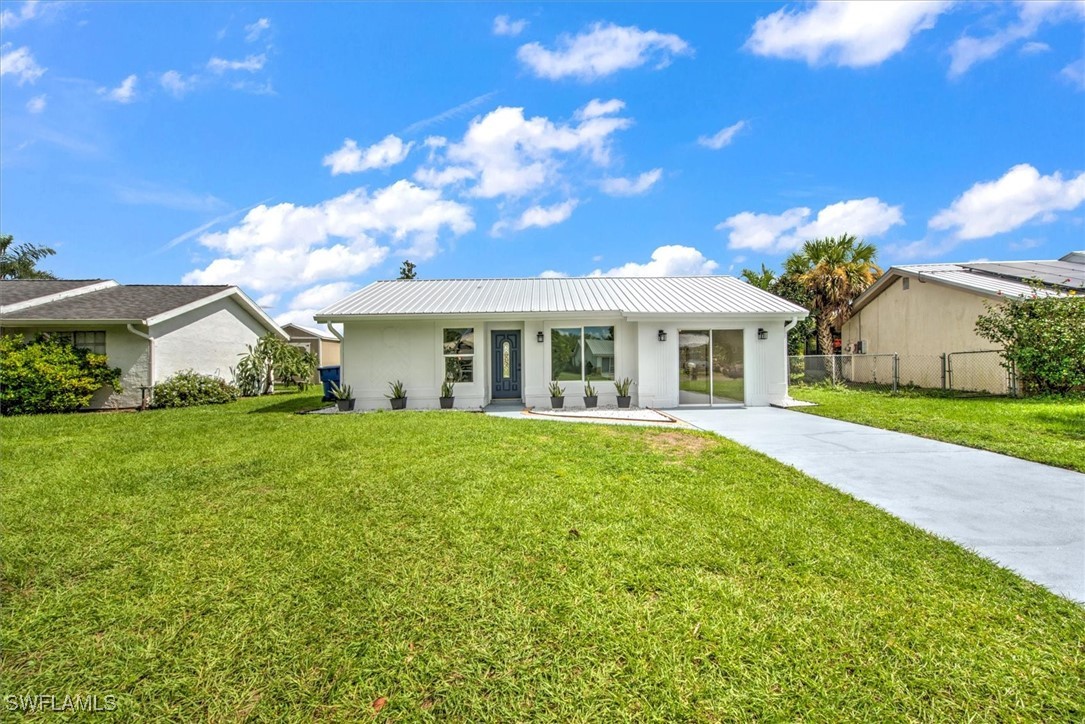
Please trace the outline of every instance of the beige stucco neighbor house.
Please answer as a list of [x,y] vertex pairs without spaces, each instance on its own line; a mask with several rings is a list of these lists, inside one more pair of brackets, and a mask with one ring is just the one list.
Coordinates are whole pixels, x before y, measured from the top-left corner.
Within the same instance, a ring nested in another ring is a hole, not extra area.
[[[292,323],[282,325],[283,330],[287,333],[290,343],[311,353],[317,358],[317,367],[335,366],[340,364],[340,341],[329,334],[320,332]],[[319,382],[319,374],[314,372],[313,382]]]
[[[1057,260],[924,264],[893,266],[853,303],[853,315],[842,329],[842,345],[844,353],[873,354],[896,354],[911,360],[930,358],[931,364],[912,364],[903,382],[925,387],[938,387],[942,383],[940,365],[933,363],[944,353],[992,350],[993,344],[977,334],[975,328],[976,319],[987,310],[985,305],[1002,299],[1030,295],[1034,292],[1027,280],[1036,279],[1046,287],[1035,292],[1043,296],[1070,293],[1085,294],[1085,252],[1072,252]],[[986,389],[996,391],[1005,390],[1004,374],[996,365],[988,365],[991,379],[983,383]]]
[[77,346],[107,355],[110,365],[122,369],[120,394],[107,387],[97,393],[90,406],[95,409],[140,407],[145,390],[186,368],[232,381],[232,369],[248,346],[270,332],[286,340],[287,334],[237,286],[147,285],[120,285],[114,280],[0,280],[0,334],[17,334],[28,337],[44,332],[68,338]]

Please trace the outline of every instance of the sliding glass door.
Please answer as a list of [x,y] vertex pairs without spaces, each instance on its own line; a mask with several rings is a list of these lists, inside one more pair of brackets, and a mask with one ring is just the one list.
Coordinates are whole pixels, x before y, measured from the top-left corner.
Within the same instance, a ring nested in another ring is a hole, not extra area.
[[744,403],[743,330],[679,330],[679,405],[731,405]]

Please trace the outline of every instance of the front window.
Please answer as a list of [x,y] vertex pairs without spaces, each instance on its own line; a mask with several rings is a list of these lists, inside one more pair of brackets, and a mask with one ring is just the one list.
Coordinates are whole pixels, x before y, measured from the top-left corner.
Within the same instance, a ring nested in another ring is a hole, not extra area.
[[66,331],[53,333],[49,335],[55,339],[68,343],[77,348],[86,350],[92,353],[106,355],[106,333],[103,331]]
[[615,372],[615,357],[614,326],[588,326],[571,328],[552,328],[551,333],[551,362],[552,376],[555,381],[580,381],[613,380]]
[[443,341],[442,350],[444,358],[445,374],[445,379],[452,382],[473,382],[473,367],[474,355],[473,328],[444,328],[443,333]]

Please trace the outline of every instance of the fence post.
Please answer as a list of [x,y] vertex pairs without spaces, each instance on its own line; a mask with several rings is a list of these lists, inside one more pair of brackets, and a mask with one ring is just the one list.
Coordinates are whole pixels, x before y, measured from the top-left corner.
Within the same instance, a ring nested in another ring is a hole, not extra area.
[[941,355],[941,386],[944,391],[947,387],[947,354],[943,352]]
[[893,353],[892,380],[892,390],[894,393],[898,391],[899,381],[899,353]]
[[952,359],[953,353],[946,353],[946,363],[947,385],[949,390],[953,391],[953,378]]

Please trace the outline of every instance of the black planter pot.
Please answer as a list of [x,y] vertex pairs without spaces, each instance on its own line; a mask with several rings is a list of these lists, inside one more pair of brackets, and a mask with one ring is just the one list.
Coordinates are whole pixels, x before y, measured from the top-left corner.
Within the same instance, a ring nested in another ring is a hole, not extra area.
[[407,398],[403,397],[404,398],[390,398],[391,409],[396,410],[401,410],[406,408]]
[[631,396],[617,396],[617,404],[618,408],[629,408],[631,404]]
[[550,397],[551,403],[553,409],[562,409],[564,404],[564,397]]
[[597,395],[593,396],[584,396],[584,402],[586,408],[593,408],[597,407],[598,400],[598,396]]
[[452,409],[454,402],[455,397],[440,397],[439,400],[441,409]]
[[346,400],[336,400],[337,409],[341,412],[346,412],[353,411],[355,406],[355,399],[348,399]]

